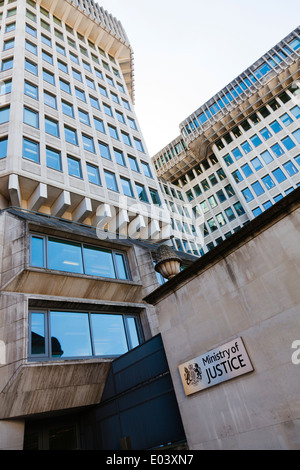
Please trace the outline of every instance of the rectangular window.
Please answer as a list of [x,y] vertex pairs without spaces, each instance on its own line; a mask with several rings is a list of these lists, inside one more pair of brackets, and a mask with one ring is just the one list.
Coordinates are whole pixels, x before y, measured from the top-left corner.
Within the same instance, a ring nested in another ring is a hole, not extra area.
[[270,175],[265,175],[267,176],[262,177],[262,181],[264,184],[267,190],[270,190],[273,186],[274,188],[275,184],[273,180]]
[[262,142],[258,136],[256,135],[258,134],[255,134],[251,137],[250,138],[251,141],[255,147],[258,147]]
[[260,154],[263,160],[266,164],[268,164],[272,161],[274,160],[269,151],[265,150],[267,151],[264,151],[264,152]]
[[78,109],[78,113],[80,122],[81,122],[89,126],[90,126],[90,121],[88,112],[86,112],[80,109]]
[[45,91],[44,92],[44,101],[45,105],[46,105],[55,109],[57,109],[57,107],[56,96],[49,93]]
[[105,134],[105,129],[103,121],[101,119],[94,117],[93,116],[94,122],[94,123],[96,130],[101,132]]
[[229,208],[225,209],[225,212],[226,216],[230,222],[231,221],[234,220],[236,217],[231,207],[227,207]]
[[7,136],[0,139],[0,159],[7,157],[7,150],[8,138]]
[[244,188],[246,189],[242,190],[242,193],[247,203],[248,202],[249,202],[254,199],[253,195],[250,190],[249,188]]
[[138,150],[142,152],[145,152],[144,149],[143,145],[140,139],[137,139],[135,136],[133,139],[135,143],[135,145],[137,149]]
[[152,175],[149,164],[145,162],[141,162],[142,170],[143,168],[144,175],[150,178],[153,178]]
[[248,141],[245,141],[245,142],[241,144],[241,146],[245,154],[246,154],[252,151],[252,148]]
[[244,215],[245,211],[241,203],[239,202],[238,202],[233,205],[235,206],[233,206],[236,211],[238,216]]
[[113,125],[108,124],[109,133],[111,137],[117,140],[119,140],[118,131],[117,131],[116,127],[112,126]]
[[282,165],[287,172],[289,176],[292,176],[298,172],[298,171],[294,164],[290,161],[287,162]]
[[232,150],[232,153],[236,160],[240,159],[243,156],[239,148],[237,146],[236,148]]
[[35,99],[38,99],[38,86],[35,85],[29,82],[25,81],[24,84],[24,92],[26,95],[31,97]]
[[10,113],[10,106],[6,106],[2,108],[0,108],[0,124],[1,124],[5,123],[9,121]]
[[264,190],[260,183],[257,181],[251,184],[251,186],[257,196],[259,196],[264,193]]
[[73,118],[74,118],[74,114],[73,105],[67,102],[62,100],[62,112],[67,115]]
[[231,156],[228,154],[223,157],[223,158],[227,166],[231,166],[229,165],[233,164],[233,160]]
[[274,133],[277,133],[282,130],[282,128],[280,124],[276,120],[271,123],[270,122],[270,126]]
[[[38,112],[25,107],[24,106],[23,121],[24,123],[34,127],[37,128],[39,127],[39,114]],[[0,111],[0,117],[1,115],[1,109]],[[0,121],[1,123],[1,119]]]
[[63,311],[46,310],[42,311],[30,311],[30,332],[29,355],[31,359],[39,360],[64,359],[94,357],[117,357],[124,354],[142,342],[141,330],[138,319],[135,315],[116,313],[102,313],[75,311]]
[[47,167],[60,171],[62,170],[61,161],[61,153],[58,151],[47,147],[46,150],[46,157]]
[[31,160],[37,163],[39,163],[39,145],[38,143],[33,141],[26,138],[23,138],[23,158]]
[[58,137],[59,137],[59,125],[58,121],[55,120],[48,117],[45,117],[45,132],[53,136]]
[[128,155],[128,159],[130,166],[131,170],[138,172],[140,172],[137,162],[136,158],[132,156]]
[[81,164],[79,160],[73,157],[69,156],[67,156],[68,166],[68,172],[70,176],[73,176],[82,179],[82,177]]
[[257,171],[262,168],[263,168],[263,166],[258,157],[255,157],[255,158],[251,160],[251,163],[255,170]]
[[53,85],[55,85],[55,78],[54,74],[44,69],[43,70],[43,80],[44,80],[49,83]]
[[159,199],[158,191],[154,189],[150,188],[149,187],[149,191],[153,204],[160,206],[161,204],[160,197]]
[[129,135],[126,133],[122,131],[121,132],[122,137],[124,144],[125,144],[129,146],[132,146],[131,140]]
[[115,175],[113,173],[106,170],[104,170],[105,179],[107,188],[114,191],[118,192],[118,188]]
[[242,181],[243,179],[243,178],[239,170],[237,170],[233,172],[232,175],[236,183],[238,183]]
[[287,150],[290,150],[295,147],[295,144],[292,139],[288,136],[281,140],[281,141]]
[[122,151],[114,148],[113,151],[114,149],[114,155],[117,163],[123,166],[126,166],[124,156]]
[[71,88],[69,83],[61,79],[59,79],[60,88],[61,90],[67,92],[65,93],[71,94]]
[[138,183],[135,183],[136,189],[137,189],[138,197],[141,201],[149,203],[148,199],[146,191],[144,186]]
[[[1,71],[5,71],[11,69],[13,66],[13,57],[12,57],[10,58],[9,58],[2,60],[1,69]],[[26,63],[26,60],[25,61]]]
[[253,175],[253,171],[248,163],[247,163],[243,165],[242,166],[241,168],[246,178],[250,176],[252,173]]
[[47,51],[42,50],[42,56],[43,60],[44,60],[50,64],[53,65],[53,56],[46,52]]
[[111,160],[111,155],[110,150],[108,145],[104,143],[99,141],[98,144],[101,157],[105,158],[109,160]]
[[78,99],[84,102],[86,102],[85,92],[82,90],[76,87],[75,88],[75,93]]
[[64,126],[65,136],[65,140],[70,143],[74,145],[78,145],[78,141],[77,134],[76,130],[73,129],[67,126]]
[[280,145],[277,143],[272,146],[271,147],[272,152],[274,153],[275,157],[278,157],[285,153],[284,152]]
[[88,178],[89,182],[100,186],[101,184],[100,176],[98,167],[95,166],[91,164],[87,163],[87,170]]
[[82,137],[84,149],[89,151],[93,153],[95,153],[95,148],[93,138],[89,136],[82,134]]
[[269,130],[266,127],[264,128],[260,131],[260,133],[264,139],[264,140],[268,140],[272,135]]
[[90,103],[93,108],[100,110],[100,107],[98,99],[90,95],[89,94]]
[[124,195],[131,197],[133,197],[133,192],[130,180],[127,179],[123,177],[120,177],[122,187]]
[[281,117],[280,115],[280,120],[282,121],[285,126],[289,126],[292,122],[293,124],[293,119],[290,117],[288,113],[284,113]]
[[285,180],[287,179],[283,172],[280,168],[276,168],[278,169],[275,169],[272,173],[277,181],[279,183],[280,183]]

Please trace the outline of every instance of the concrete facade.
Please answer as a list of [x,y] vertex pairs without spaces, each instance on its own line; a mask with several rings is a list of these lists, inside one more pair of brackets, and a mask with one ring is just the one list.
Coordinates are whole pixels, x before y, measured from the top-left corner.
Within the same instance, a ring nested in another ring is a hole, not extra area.
[[[196,262],[188,269],[148,296],[146,300],[156,306],[157,315],[190,450],[241,450],[245,449],[284,450],[300,450],[300,438],[299,363],[292,360],[294,342],[300,339],[299,317],[300,301],[299,243],[300,239],[300,188],[292,194],[245,227],[222,245]],[[178,366],[228,342],[241,336],[255,371],[186,397],[178,370]]]

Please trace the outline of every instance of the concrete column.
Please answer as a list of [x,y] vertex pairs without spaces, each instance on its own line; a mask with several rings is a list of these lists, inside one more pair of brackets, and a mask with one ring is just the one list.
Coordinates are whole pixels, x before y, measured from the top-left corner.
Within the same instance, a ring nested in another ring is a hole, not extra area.
[[0,420],[0,450],[23,450],[23,446],[25,425],[25,420]]

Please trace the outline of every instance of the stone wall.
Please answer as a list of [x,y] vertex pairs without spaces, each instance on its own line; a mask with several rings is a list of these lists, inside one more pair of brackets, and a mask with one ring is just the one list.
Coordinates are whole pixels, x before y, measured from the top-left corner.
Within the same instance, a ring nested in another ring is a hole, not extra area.
[[[189,448],[193,450],[293,449],[300,449],[300,404],[299,393],[300,365],[292,363],[292,343],[300,338],[300,210],[298,197],[298,206],[271,223],[262,230],[257,230],[256,220],[247,226],[248,237],[226,253],[218,252],[217,259],[213,263],[213,252],[209,263],[197,261],[189,278],[187,273],[168,287],[155,291],[150,301],[156,305],[160,328],[187,437]],[[241,336],[255,371],[186,397],[178,371],[178,366],[232,340]],[[200,269],[196,273],[197,262]]]

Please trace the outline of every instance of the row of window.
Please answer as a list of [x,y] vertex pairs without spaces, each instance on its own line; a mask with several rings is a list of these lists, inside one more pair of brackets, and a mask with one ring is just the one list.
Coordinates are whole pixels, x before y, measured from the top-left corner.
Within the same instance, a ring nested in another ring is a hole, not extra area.
[[[255,196],[259,196],[269,190],[273,188],[277,185],[287,180],[287,176],[294,176],[299,171],[291,160],[289,160],[283,164],[284,171],[279,167],[271,171],[271,173],[261,177],[261,182],[258,180],[252,183],[249,187],[245,188],[241,191],[245,199],[248,203],[253,200]],[[294,158],[296,162],[300,165],[300,155]]]
[[31,311],[29,317],[29,358],[37,360],[49,360],[97,357],[113,357],[122,355],[140,344],[143,340],[141,328],[138,316],[127,314],[111,314],[80,311],[70,311],[40,310],[38,311]]
[[183,134],[186,135],[190,134],[210,120],[215,115],[228,105],[235,102],[244,92],[264,76],[270,72],[275,67],[284,60],[285,61],[289,55],[300,47],[300,42],[298,38],[294,38],[290,43],[289,46],[284,46],[280,49],[278,49],[278,54],[273,53],[273,57],[268,60],[273,61],[268,64],[266,62],[258,67],[253,73],[247,72],[240,75],[239,79],[232,82],[224,89],[219,92],[218,97],[212,105],[205,104],[201,108],[201,112],[188,123],[183,129]]
[[[38,129],[40,127],[39,118],[39,112],[24,105],[23,122]],[[58,138],[60,137],[60,122],[52,117],[44,116],[44,127],[46,133]],[[77,146],[79,145],[78,133],[77,130],[67,125],[63,125],[65,141]],[[96,153],[96,149],[93,137],[81,132],[81,136],[84,149],[92,153]],[[105,158],[109,158],[108,151],[108,144],[99,141],[98,143],[100,155]],[[122,142],[128,146],[133,147],[130,135],[126,131],[121,131]],[[109,124],[107,125],[111,137],[120,142],[120,140],[117,128]],[[1,123],[6,122],[5,120],[9,114],[9,106],[0,109],[0,115]],[[81,122],[85,121],[85,123],[90,122],[89,113],[79,109],[78,111]],[[143,146],[141,140],[133,136],[134,143],[137,150],[144,152]],[[96,130],[103,129],[103,121],[102,121],[95,117],[93,120]],[[47,100],[54,99],[48,93],[45,99]],[[104,154],[100,154],[102,150],[104,150]]]
[[[91,59],[96,63],[99,64],[101,63],[106,70],[110,71],[110,67],[108,63],[101,60],[100,62],[97,51],[101,54],[99,55],[106,57],[105,51],[98,47],[97,50],[95,45],[90,41],[88,41],[88,44],[93,51],[94,52],[90,52]],[[29,9],[27,7],[26,12],[26,17],[35,23],[37,22],[37,15]],[[47,32],[51,33],[51,26],[48,22],[41,18],[40,23],[42,28]],[[87,48],[79,44],[79,49],[82,55],[89,58],[89,52]],[[57,38],[64,41],[64,36],[62,32],[56,27],[54,29],[54,33]],[[76,49],[76,43],[71,37],[67,36],[67,43],[72,47]],[[62,26],[61,21],[57,18],[53,16],[53,19],[56,25]],[[81,34],[77,32],[78,39],[83,42],[85,42],[85,38]],[[40,10],[45,16],[49,16],[48,12],[41,7],[40,6]],[[74,34],[73,30],[67,25],[65,25],[68,33]],[[115,63],[114,57],[109,56],[110,60]],[[113,72],[118,76],[118,71],[113,68]],[[64,49],[61,49],[62,53],[64,53]]]
[[[251,145],[248,140],[240,144],[241,150],[239,147],[235,147],[230,153],[226,154],[223,158],[227,166],[230,166],[235,160],[237,161],[245,155],[246,155],[253,150],[253,146],[255,149],[263,143],[260,137],[256,134],[250,137]],[[286,150],[289,150],[296,145],[289,135],[280,140],[284,146]],[[276,157],[281,155],[284,152],[281,147],[277,142],[276,144],[269,146]],[[276,119],[271,123],[269,125],[275,133],[276,133],[283,129]],[[264,127],[260,132],[264,139],[266,142],[272,135],[268,128]],[[291,124],[293,121],[289,115],[286,113],[280,118],[284,119],[287,125]],[[300,137],[300,131],[299,129],[291,133],[299,143]],[[298,118],[300,115],[300,109],[297,105],[295,108],[298,108]]]
[[84,244],[45,236],[41,236],[32,234],[30,237],[30,266],[37,267],[66,272],[117,279],[121,279],[125,280],[130,279],[129,269],[125,253]]

